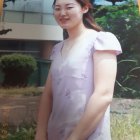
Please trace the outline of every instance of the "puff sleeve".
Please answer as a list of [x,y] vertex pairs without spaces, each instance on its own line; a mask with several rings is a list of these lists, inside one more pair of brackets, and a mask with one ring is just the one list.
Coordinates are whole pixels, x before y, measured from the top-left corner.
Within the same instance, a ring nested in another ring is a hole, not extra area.
[[115,35],[109,32],[105,32],[101,31],[102,32],[99,32],[97,36],[93,45],[94,47],[93,46],[94,51],[99,50],[106,50],[115,51],[116,55],[120,55],[118,54],[122,53],[121,45],[120,44],[118,40]]

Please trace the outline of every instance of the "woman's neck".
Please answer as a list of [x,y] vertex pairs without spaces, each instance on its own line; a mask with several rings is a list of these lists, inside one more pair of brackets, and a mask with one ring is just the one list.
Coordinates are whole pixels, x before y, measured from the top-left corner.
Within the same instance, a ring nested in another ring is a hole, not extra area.
[[72,40],[77,38],[84,33],[87,29],[84,25],[85,24],[81,24],[71,29],[67,30],[69,36],[69,40]]

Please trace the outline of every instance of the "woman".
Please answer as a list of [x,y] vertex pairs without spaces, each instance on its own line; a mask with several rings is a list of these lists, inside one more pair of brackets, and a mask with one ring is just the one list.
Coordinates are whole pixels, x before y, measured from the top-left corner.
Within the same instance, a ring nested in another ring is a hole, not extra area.
[[37,127],[36,140],[111,140],[110,131],[110,110],[109,106],[112,100],[117,67],[116,56],[121,52],[121,48],[119,43],[115,36],[111,33],[107,32],[103,32],[93,21],[91,14],[91,4],[86,0],[55,0],[53,4],[54,11],[54,15],[56,20],[61,27],[66,30],[68,34],[68,38],[61,42],[55,45],[52,52],[51,59],[53,60],[41,100]]

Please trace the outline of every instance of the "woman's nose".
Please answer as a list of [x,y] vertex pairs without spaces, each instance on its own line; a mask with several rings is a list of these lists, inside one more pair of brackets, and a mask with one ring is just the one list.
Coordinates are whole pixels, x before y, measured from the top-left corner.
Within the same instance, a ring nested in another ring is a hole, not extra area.
[[61,16],[66,15],[66,10],[65,9],[61,9],[60,14]]

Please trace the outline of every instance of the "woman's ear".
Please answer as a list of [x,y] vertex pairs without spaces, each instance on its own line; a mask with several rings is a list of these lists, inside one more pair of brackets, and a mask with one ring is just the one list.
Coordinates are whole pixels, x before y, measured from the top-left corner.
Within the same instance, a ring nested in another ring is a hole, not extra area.
[[88,12],[89,8],[88,6],[84,6],[82,9],[83,13],[84,14]]

